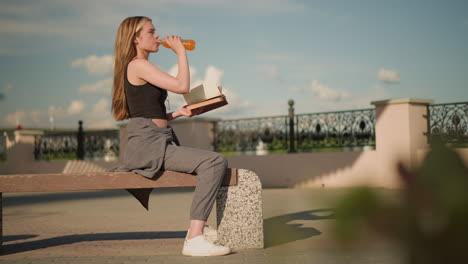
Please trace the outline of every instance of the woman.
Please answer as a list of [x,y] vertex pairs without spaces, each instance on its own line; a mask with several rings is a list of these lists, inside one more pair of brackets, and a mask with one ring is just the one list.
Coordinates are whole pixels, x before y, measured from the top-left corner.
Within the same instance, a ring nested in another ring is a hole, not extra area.
[[160,44],[159,36],[156,32],[151,19],[139,16],[126,18],[119,26],[115,44],[115,56],[112,111],[116,120],[130,119],[127,126],[128,141],[125,154],[124,165],[117,170],[122,171],[132,171],[152,179],[160,169],[198,174],[198,180],[191,207],[189,228],[182,252],[186,256],[208,256],[225,255],[230,253],[230,249],[224,246],[216,245],[205,238],[203,234],[206,221],[211,211],[227,166],[227,160],[218,153],[178,146],[174,133],[167,122],[181,116],[190,117],[196,114],[187,109],[183,108],[171,113],[166,113],[165,102],[168,91],[179,94],[188,93],[190,80],[188,63],[186,51],[178,36],[166,36],[165,40],[178,57],[178,75],[174,77],[164,72],[148,61],[150,53],[157,52]]

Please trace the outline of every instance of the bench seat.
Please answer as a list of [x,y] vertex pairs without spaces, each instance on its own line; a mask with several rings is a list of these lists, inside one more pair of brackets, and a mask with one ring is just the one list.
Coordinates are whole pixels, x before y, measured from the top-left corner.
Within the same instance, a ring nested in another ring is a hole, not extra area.
[[[191,187],[196,186],[197,180],[196,175],[171,171],[162,171],[152,180],[132,172],[97,172],[75,173],[34,174],[22,174],[0,175],[0,193],[23,192],[46,192],[69,191],[100,190],[127,189],[167,188],[176,187]],[[233,186],[237,184],[237,169],[231,168],[226,171],[222,186]]]

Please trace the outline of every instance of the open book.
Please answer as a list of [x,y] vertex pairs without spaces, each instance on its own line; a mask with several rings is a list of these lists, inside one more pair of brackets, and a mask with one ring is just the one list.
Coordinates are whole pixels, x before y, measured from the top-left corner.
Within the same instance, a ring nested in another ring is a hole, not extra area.
[[228,104],[228,103],[224,94],[223,96],[221,87],[217,86],[215,82],[206,82],[194,88],[188,93],[183,95],[187,104],[185,107],[190,110],[196,110],[197,114],[201,114],[223,106]]

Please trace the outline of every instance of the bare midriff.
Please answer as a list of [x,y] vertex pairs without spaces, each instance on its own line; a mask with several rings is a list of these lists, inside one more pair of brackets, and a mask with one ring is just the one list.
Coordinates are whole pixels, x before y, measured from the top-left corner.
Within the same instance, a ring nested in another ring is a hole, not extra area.
[[161,128],[166,128],[168,124],[168,121],[164,119],[152,119],[152,122],[157,126]]

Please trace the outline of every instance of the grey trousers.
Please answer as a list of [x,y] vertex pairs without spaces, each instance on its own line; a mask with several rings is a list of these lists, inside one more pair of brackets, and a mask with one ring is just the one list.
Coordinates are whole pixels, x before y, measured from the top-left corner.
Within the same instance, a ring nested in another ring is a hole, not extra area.
[[[127,127],[128,142],[125,151],[124,164],[108,169],[108,171],[132,171],[148,178],[153,179],[161,169],[189,173],[196,173],[198,178],[197,184],[193,198],[190,214],[191,220],[201,220],[206,221],[213,207],[217,193],[223,180],[227,164],[226,159],[218,153],[205,150],[177,146],[177,139],[171,127],[164,128],[160,128],[153,123],[149,118],[136,117],[129,120]],[[149,196],[151,189],[136,189],[128,191],[135,196],[146,209],[148,209]]]
[[179,146],[172,144],[167,144],[163,166],[163,170],[168,170],[189,173],[196,173],[198,177],[190,211],[190,219],[206,221],[208,218],[214,204],[216,196],[223,180],[227,166],[227,161],[221,154],[210,151]]

